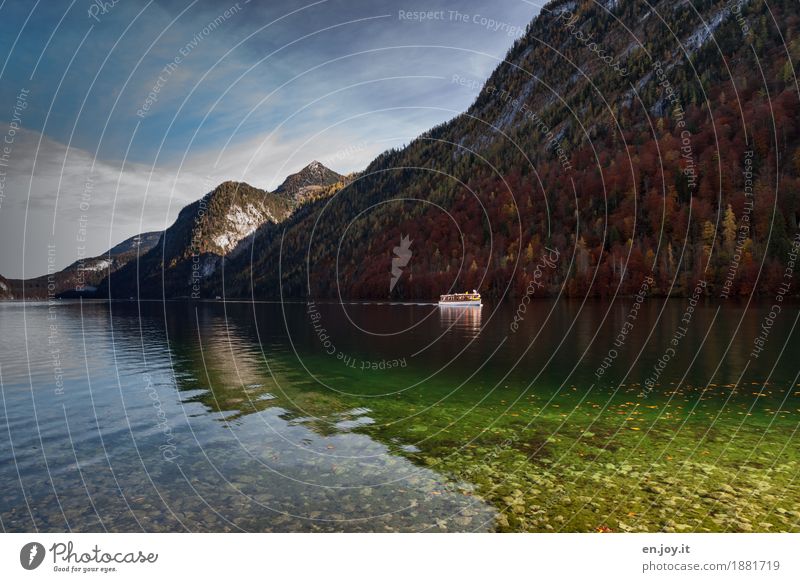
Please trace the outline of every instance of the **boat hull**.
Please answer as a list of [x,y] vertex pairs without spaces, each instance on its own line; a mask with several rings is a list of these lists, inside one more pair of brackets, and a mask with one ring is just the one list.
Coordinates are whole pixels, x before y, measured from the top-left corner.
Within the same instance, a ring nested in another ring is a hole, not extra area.
[[453,302],[438,302],[439,307],[481,307],[482,303],[479,301],[457,301]]

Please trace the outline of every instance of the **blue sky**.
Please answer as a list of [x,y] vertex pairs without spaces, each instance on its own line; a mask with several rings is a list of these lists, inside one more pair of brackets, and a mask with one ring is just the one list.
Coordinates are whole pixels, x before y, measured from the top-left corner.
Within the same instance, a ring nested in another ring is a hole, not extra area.
[[[520,0],[489,2],[351,0],[246,2],[197,0],[13,1],[0,4],[0,54],[5,57],[0,75],[0,134],[8,135],[21,89],[28,91],[14,137],[0,207],[0,273],[6,277],[33,276],[47,271],[47,244],[54,244],[57,267],[63,267],[84,253],[89,257],[138,232],[166,228],[182,207],[226,179],[243,180],[262,188],[274,189],[284,177],[317,158],[341,173],[361,169],[380,151],[406,143],[426,129],[468,108],[478,89],[451,82],[454,75],[483,82],[542,4]],[[416,21],[408,12],[436,12],[431,20]],[[78,241],[78,231],[87,231],[86,241]]]

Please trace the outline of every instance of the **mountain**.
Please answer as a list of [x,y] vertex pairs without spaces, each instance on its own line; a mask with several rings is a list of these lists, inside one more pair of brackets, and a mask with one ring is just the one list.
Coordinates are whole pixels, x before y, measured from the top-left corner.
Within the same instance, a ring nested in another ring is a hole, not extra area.
[[78,261],[57,273],[26,280],[7,280],[0,277],[0,299],[26,298],[37,299],[47,298],[51,280],[55,283],[51,290],[56,297],[103,297],[126,298],[190,297],[195,296],[206,279],[222,274],[221,265],[240,256],[249,257],[246,252],[257,233],[266,233],[285,220],[300,203],[318,196],[328,196],[335,188],[340,188],[352,178],[339,175],[318,162],[313,162],[301,171],[288,177],[278,193],[271,193],[242,182],[225,181],[201,199],[182,209],[174,223],[164,232],[151,232],[138,235],[122,242],[100,256]]
[[[152,250],[112,273],[98,288],[99,296],[279,298],[322,297],[431,299],[448,290],[478,289],[489,299],[565,293],[570,296],[606,296],[638,293],[646,279],[651,294],[687,296],[702,279],[705,293],[717,297],[779,292],[800,246],[800,104],[794,62],[800,61],[800,17],[795,0],[751,1],[700,0],[678,3],[668,0],[558,0],[545,5],[492,74],[468,111],[422,134],[405,147],[381,153],[361,174],[345,178],[315,162],[290,177],[273,193],[229,181],[185,209]],[[392,288],[392,255],[403,239],[411,256]]]
[[251,235],[261,227],[278,223],[286,219],[294,206],[293,202],[285,197],[262,190],[245,183],[228,181],[221,184],[202,198],[182,209],[174,223],[165,231],[158,244],[136,261],[113,273],[98,289],[97,296],[158,298],[163,296],[192,297],[204,280],[214,274],[222,264],[225,257],[234,257],[249,245]]
[[53,296],[65,297],[92,296],[103,281],[112,273],[123,267],[129,262],[146,253],[158,243],[162,232],[147,232],[129,238],[98,256],[78,260],[62,270],[52,274],[24,280],[6,280],[0,277],[0,299],[22,299],[42,299],[48,297],[48,293],[52,292]]
[[10,284],[8,280],[1,276],[0,277],[0,300],[6,300],[15,299],[11,289]]
[[112,248],[104,254],[120,259],[144,254],[157,244],[162,234],[160,230],[137,235],[125,240]]
[[479,289],[490,298],[528,294],[606,295],[637,293],[646,277],[652,275],[651,294],[692,295],[697,280],[707,281],[706,292],[721,298],[750,292],[775,293],[795,245],[800,211],[800,118],[797,81],[790,60],[800,60],[799,17],[795,0],[732,3],[712,0],[635,2],[631,0],[561,0],[547,4],[497,67],[468,111],[420,136],[405,147],[380,154],[359,177],[331,198],[319,198],[299,207],[282,226],[255,237],[250,261],[204,283],[205,294],[270,299],[303,296],[373,298],[389,296],[392,249],[409,236],[412,256],[392,296],[428,300],[449,289]]
[[297,173],[289,175],[279,187],[275,190],[275,194],[285,197],[299,204],[317,195],[327,187],[342,181],[345,177],[326,167],[318,161],[313,161]]

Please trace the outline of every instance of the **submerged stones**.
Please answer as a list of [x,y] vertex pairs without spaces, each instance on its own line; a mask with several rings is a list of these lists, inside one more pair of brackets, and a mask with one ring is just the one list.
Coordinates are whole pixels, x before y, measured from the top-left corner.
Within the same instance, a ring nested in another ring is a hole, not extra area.
[[[495,522],[497,531],[595,531],[652,532],[799,531],[798,518],[784,506],[775,507],[782,499],[800,506],[800,484],[794,478],[798,472],[781,470],[783,464],[774,466],[772,471],[739,465],[734,454],[730,460],[721,454],[723,447],[731,448],[730,440],[721,442],[719,451],[714,451],[708,442],[709,455],[698,456],[690,433],[662,441],[656,438],[644,448],[622,443],[600,463],[598,453],[591,457],[574,445],[580,439],[565,436],[557,441],[544,439],[548,447],[546,456],[529,457],[519,448],[504,449],[500,455],[495,447],[484,446],[479,439],[472,447],[454,447],[436,457],[435,469],[451,477],[474,483],[478,494],[500,510]],[[761,446],[784,446],[780,438],[768,443],[764,438]],[[696,460],[704,457],[715,459],[713,463]],[[663,454],[665,444],[669,446],[670,455]],[[430,464],[430,457],[424,457],[424,464]],[[784,451],[794,457],[794,451]]]

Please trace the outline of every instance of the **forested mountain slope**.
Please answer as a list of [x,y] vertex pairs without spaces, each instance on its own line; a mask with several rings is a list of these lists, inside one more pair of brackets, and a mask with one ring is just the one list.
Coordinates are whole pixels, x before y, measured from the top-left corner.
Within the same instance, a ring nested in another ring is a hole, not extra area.
[[[593,0],[549,3],[512,48],[466,113],[424,134],[404,148],[383,153],[350,184],[300,207],[281,227],[259,231],[249,255],[226,265],[225,286],[217,275],[204,282],[204,294],[264,298],[316,296],[366,298],[388,296],[392,250],[406,234],[412,241],[413,255],[392,296],[428,300],[451,288],[477,288],[490,297],[522,295],[539,267],[537,292],[600,295],[635,292],[649,273],[654,275],[656,294],[688,294],[702,277],[710,294],[720,296],[772,291],[781,283],[798,225],[800,173],[798,89],[791,63],[800,60],[798,4],[793,0],[759,2]],[[557,264],[541,269],[542,256],[553,256],[558,251]]]

